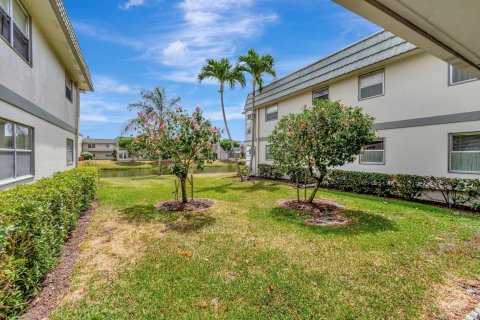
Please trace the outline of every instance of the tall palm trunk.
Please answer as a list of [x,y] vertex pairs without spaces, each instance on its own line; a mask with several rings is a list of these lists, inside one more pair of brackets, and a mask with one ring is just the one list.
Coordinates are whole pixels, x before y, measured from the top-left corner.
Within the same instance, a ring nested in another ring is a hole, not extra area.
[[224,105],[224,88],[223,84],[220,85],[221,105],[223,117],[223,118],[228,137],[230,141],[231,146],[231,150],[233,151],[235,159],[236,164],[237,174],[240,178],[242,182],[244,180],[240,168],[239,160],[237,154],[234,149],[234,145],[228,126],[226,118],[225,110]]
[[256,82],[257,81],[253,80],[253,84],[252,105],[252,112],[253,110],[252,117],[252,122],[253,120],[252,127],[252,132],[250,154],[250,161],[248,175],[249,178],[252,173],[253,166],[253,162],[255,143],[255,135],[256,123],[255,104],[255,100]]

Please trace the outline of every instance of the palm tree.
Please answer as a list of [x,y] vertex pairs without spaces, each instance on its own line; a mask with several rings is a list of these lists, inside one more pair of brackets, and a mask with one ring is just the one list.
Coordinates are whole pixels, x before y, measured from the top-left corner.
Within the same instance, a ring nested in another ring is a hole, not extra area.
[[261,94],[263,87],[263,74],[268,74],[272,76],[272,77],[276,77],[276,73],[274,69],[274,58],[270,54],[264,55],[259,55],[254,49],[250,49],[247,54],[239,57],[239,61],[245,71],[251,75],[252,79],[252,108],[253,114],[252,119],[253,123],[252,130],[251,153],[249,166],[248,177],[250,177],[252,171],[253,161],[253,155],[255,144],[255,131],[256,127],[255,104],[255,98],[257,85]]
[[[206,59],[205,63],[201,70],[200,74],[198,76],[198,81],[201,82],[205,79],[209,78],[218,80],[219,86],[219,90],[221,101],[221,108],[226,131],[231,144],[231,150],[234,150],[234,143],[231,137],[227,122],[224,103],[224,88],[226,83],[232,90],[238,82],[243,89],[246,85],[246,82],[242,67],[238,65],[233,66],[227,58],[221,58],[220,60]],[[235,160],[236,162],[237,174],[243,182],[243,176],[240,169],[239,160],[237,154],[234,152]]]
[[[142,112],[143,114],[147,115],[153,112],[158,114],[161,118],[174,108],[174,107],[180,103],[181,99],[179,96],[171,99],[168,99],[166,91],[162,86],[158,86],[151,90],[144,90],[140,93],[141,99],[134,103],[129,104],[127,108],[130,111]],[[135,129],[138,124],[138,118],[134,118],[127,120],[122,129],[122,134],[135,131]],[[158,164],[158,175],[162,175],[162,155],[159,155]]]

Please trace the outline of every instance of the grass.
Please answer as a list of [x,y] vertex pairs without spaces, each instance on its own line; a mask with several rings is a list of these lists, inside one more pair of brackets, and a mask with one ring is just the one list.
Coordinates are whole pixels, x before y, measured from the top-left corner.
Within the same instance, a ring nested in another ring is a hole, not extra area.
[[[158,161],[125,161],[103,160],[86,160],[81,163],[81,165],[90,166],[97,166],[101,170],[128,170],[147,169],[158,168]],[[226,160],[224,161],[217,160],[213,162],[205,164],[205,167],[231,167],[235,166],[235,162]]]
[[[71,291],[50,319],[367,319],[406,319],[448,317],[455,312],[470,312],[464,306],[473,303],[456,284],[472,281],[480,271],[479,251],[473,246],[480,241],[480,217],[428,205],[325,190],[320,191],[319,197],[333,199],[346,206],[345,215],[353,222],[343,227],[315,227],[306,225],[298,214],[275,206],[277,199],[295,197],[295,191],[285,184],[264,181],[237,183],[224,174],[196,176],[196,197],[215,199],[215,205],[207,211],[186,214],[160,212],[153,207],[157,202],[172,198],[173,177],[104,178],[99,193],[99,204],[74,271]],[[452,309],[459,299],[463,304],[457,311]],[[178,252],[192,252],[191,258]]]

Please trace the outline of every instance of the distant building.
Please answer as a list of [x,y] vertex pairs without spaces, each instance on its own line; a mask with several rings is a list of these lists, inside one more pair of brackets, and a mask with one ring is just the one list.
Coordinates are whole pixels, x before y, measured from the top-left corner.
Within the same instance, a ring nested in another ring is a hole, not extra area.
[[27,183],[76,166],[79,152],[78,143],[80,105],[80,93],[94,90],[89,71],[62,1],[42,0],[0,0],[0,190],[22,183]]
[[217,143],[214,147],[216,155],[217,160],[235,160],[235,155],[236,153],[238,159],[244,159],[245,157],[245,145],[243,142],[239,142],[240,147],[235,147],[233,152],[229,154],[221,148],[220,143]]
[[93,154],[93,160],[114,160],[116,157],[118,146],[117,139],[91,139],[87,137],[86,139],[83,139],[82,146],[82,152],[88,152]]

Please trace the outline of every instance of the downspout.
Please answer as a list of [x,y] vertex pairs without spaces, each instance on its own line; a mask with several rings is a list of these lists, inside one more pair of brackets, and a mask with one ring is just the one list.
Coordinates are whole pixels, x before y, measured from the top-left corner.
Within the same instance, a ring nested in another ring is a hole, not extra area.
[[80,91],[78,85],[75,85],[76,90],[75,91],[75,98],[76,104],[75,102],[76,112],[76,126],[75,143],[74,147],[75,153],[75,157],[74,164],[75,162],[75,167],[78,167],[78,162],[80,154],[79,145],[80,124]]

